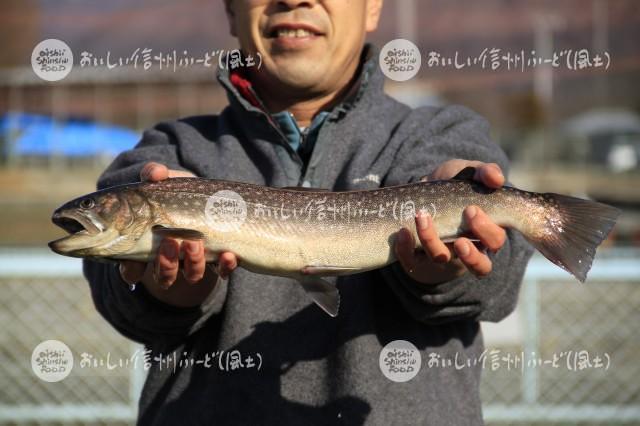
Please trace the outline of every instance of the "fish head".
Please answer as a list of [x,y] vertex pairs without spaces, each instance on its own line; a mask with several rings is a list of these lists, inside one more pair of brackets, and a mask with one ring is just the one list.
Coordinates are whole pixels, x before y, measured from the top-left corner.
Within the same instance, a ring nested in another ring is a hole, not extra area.
[[125,189],[116,191],[103,190],[77,198],[68,202],[55,210],[52,216],[52,222],[66,231],[69,235],[49,243],[49,247],[56,253],[73,257],[104,258],[118,258],[132,248],[151,224],[151,210],[149,202],[143,195],[132,189]]

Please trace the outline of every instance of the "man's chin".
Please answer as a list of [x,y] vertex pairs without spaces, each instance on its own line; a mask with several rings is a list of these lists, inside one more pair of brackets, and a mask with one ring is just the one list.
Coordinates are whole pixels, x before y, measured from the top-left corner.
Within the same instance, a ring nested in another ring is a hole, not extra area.
[[264,69],[260,70],[256,70],[257,74],[263,73],[261,80],[266,83],[270,80],[277,80],[277,86],[284,86],[292,89],[307,90],[318,86],[319,82],[323,81],[326,77],[326,73],[316,64],[304,64],[299,61],[288,61],[283,63],[278,63],[276,68],[271,72]]
[[293,89],[307,90],[317,86],[324,78],[320,75],[316,75],[316,73],[304,72],[290,72],[288,71],[284,73],[280,73],[279,78],[281,84],[285,85]]

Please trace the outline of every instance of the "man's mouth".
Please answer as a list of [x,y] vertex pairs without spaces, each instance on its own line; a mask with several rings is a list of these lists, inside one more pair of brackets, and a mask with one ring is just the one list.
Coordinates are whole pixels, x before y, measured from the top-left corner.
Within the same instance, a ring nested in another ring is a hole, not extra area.
[[278,24],[271,27],[267,32],[268,38],[283,39],[298,39],[311,38],[322,35],[321,31],[311,25],[303,24],[288,24]]
[[274,37],[282,38],[286,37],[293,38],[297,38],[310,37],[315,35],[314,33],[305,29],[299,28],[295,30],[282,28],[277,30],[276,30],[273,36]]

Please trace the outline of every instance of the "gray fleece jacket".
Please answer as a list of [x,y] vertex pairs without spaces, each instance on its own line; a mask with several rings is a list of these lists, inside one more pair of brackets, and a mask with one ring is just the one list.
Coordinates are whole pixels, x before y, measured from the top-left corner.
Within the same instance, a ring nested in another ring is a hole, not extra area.
[[[296,281],[286,278],[258,275],[239,268],[224,282],[220,282],[201,307],[177,308],[156,300],[140,286],[133,292],[123,283],[116,266],[85,261],[84,268],[97,310],[124,336],[144,344],[149,352],[150,366],[139,404],[139,424],[163,425],[184,424],[241,425],[410,425],[473,425],[482,423],[479,385],[484,351],[479,321],[499,321],[513,310],[531,249],[519,234],[508,232],[508,241],[493,258],[493,272],[481,281],[469,274],[449,282],[430,286],[413,281],[395,264],[380,270],[326,280],[336,282],[342,298],[339,317],[331,318],[314,305]],[[412,182],[433,171],[441,162],[454,158],[496,162],[507,172],[507,159],[501,150],[490,141],[488,122],[468,109],[456,106],[411,109],[383,93],[384,77],[377,65],[377,52],[366,46],[358,78],[346,100],[331,110],[319,131],[309,162],[306,166],[265,111],[242,96],[224,71],[219,72],[219,81],[227,89],[230,105],[218,115],[201,116],[161,123],[146,131],[135,149],[120,154],[99,179],[98,188],[139,180],[140,169],[148,160],[163,163],[172,169],[186,169],[201,177],[227,179],[277,187],[301,185],[337,190],[369,189]],[[400,383],[388,379],[381,371],[378,358],[384,345],[398,339],[410,341],[420,352],[423,367],[411,381]]]

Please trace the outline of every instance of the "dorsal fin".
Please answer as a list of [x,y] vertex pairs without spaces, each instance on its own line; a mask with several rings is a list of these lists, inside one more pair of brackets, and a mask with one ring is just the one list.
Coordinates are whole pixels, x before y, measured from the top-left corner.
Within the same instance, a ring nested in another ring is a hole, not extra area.
[[456,180],[461,180],[465,181],[474,180],[474,177],[476,172],[476,168],[474,167],[466,167],[463,169],[451,179]]

